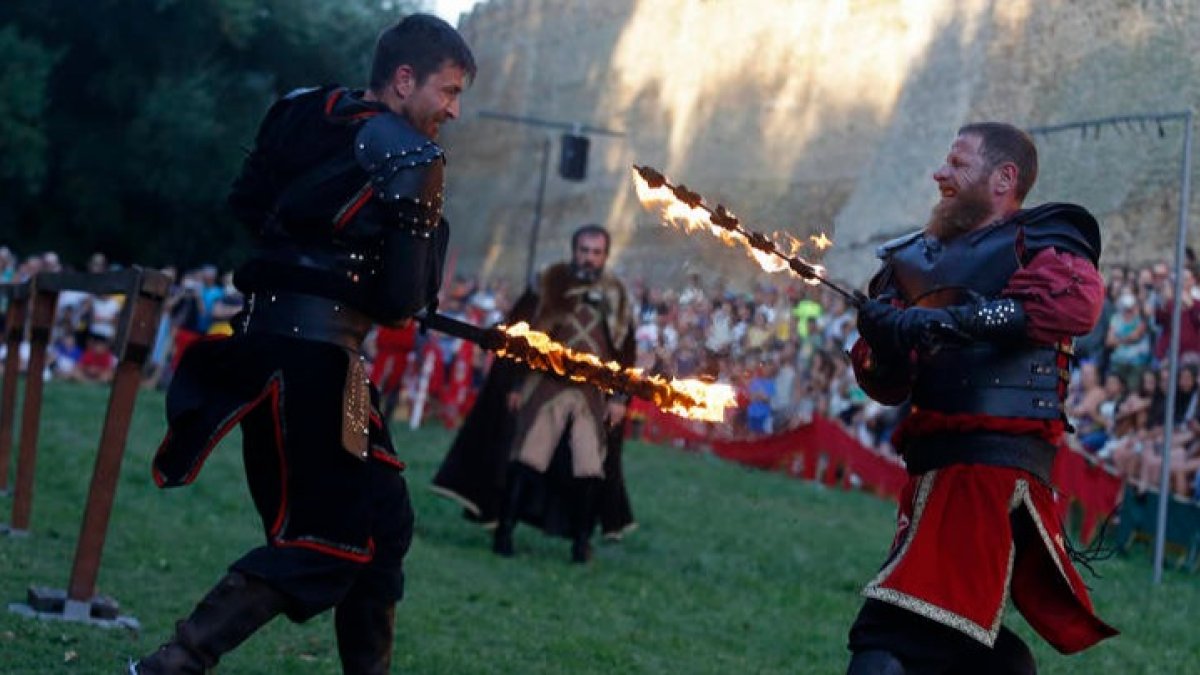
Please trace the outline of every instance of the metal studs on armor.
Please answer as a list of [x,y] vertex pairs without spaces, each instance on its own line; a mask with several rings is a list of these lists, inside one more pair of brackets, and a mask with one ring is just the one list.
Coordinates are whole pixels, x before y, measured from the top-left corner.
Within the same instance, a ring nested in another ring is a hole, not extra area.
[[1011,301],[1001,301],[984,307],[981,311],[983,322],[986,327],[995,327],[1004,325],[1012,320],[1016,314],[1016,310]]

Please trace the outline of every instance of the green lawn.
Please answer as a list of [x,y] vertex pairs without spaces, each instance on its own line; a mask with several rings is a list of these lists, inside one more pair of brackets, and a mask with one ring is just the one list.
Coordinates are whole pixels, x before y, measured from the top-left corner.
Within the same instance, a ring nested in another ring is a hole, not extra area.
[[[398,610],[395,672],[417,673],[837,673],[845,671],[844,634],[859,603],[857,592],[881,561],[891,534],[892,504],[861,494],[836,491],[666,448],[631,443],[627,450],[628,483],[641,527],[621,544],[599,546],[594,564],[584,568],[567,564],[567,544],[524,527],[517,531],[518,557],[507,561],[492,556],[486,533],[460,518],[456,505],[432,495],[426,487],[452,437],[448,431],[431,427],[417,432],[396,429],[397,444],[406,460],[419,521],[408,570],[409,594]],[[233,559],[260,539],[259,527],[241,476],[236,439],[216,450],[195,486],[160,492],[150,480],[149,460],[162,433],[162,396],[146,393],[139,402],[107,543],[98,591],[116,598],[142,624],[142,633],[32,620],[0,610],[0,673],[120,673],[126,659],[153,649]],[[46,391],[31,537],[0,539],[0,601],[23,601],[27,585],[66,587],[107,394],[97,387],[51,384]],[[1125,634],[1077,657],[1060,657],[1038,640],[1017,616],[1009,622],[1034,645],[1044,673],[1195,673],[1200,661],[1200,577],[1170,570],[1161,587],[1153,587],[1147,552],[1099,565],[1103,578],[1092,580],[1098,609]],[[222,662],[222,674],[340,673],[328,613],[300,627],[279,619]],[[0,498],[0,521],[9,521],[12,497]]]

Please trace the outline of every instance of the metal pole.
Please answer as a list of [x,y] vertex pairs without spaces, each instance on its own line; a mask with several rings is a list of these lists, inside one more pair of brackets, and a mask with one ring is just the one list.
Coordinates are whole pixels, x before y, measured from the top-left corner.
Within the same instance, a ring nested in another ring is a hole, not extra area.
[[533,287],[534,281],[534,267],[537,242],[539,235],[546,186],[551,146],[551,140],[547,137],[543,139],[541,170],[538,190],[536,198],[534,217],[529,243],[526,277],[528,287]]
[[1174,422],[1182,300],[1181,295],[1181,275],[1186,245],[1190,199],[1192,110],[1184,113],[1184,142],[1181,172],[1181,184],[1179,218],[1175,264],[1175,275],[1170,344],[1168,354],[1170,365],[1169,385],[1167,396],[1159,496],[1154,554],[1154,584],[1161,584],[1167,519],[1167,509],[1170,499],[1170,454]]

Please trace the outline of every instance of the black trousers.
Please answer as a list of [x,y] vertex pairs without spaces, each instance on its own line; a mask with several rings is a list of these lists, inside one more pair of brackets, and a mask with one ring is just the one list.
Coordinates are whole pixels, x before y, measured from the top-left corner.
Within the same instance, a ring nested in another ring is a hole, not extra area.
[[994,646],[990,648],[959,631],[903,609],[874,599],[867,599],[850,630],[849,647],[852,652],[882,651],[890,653],[903,664],[905,675],[993,675],[1037,672],[1029,647],[1012,631],[1002,625]]

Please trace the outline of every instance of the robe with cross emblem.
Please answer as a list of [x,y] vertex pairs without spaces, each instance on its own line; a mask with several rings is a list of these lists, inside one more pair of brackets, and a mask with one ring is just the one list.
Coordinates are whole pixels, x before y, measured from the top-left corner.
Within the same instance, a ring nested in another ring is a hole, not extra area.
[[[560,438],[566,433],[571,453],[572,474],[577,477],[603,477],[606,448],[605,412],[608,396],[596,387],[541,373],[530,373],[520,386],[521,402],[513,451],[514,458],[542,474],[549,466]],[[632,365],[635,353],[632,325],[632,311],[626,289],[614,276],[603,274],[593,282],[577,278],[568,264],[558,264],[547,269],[540,279],[540,303],[531,323],[533,328],[547,333],[555,340],[574,350],[594,354],[604,361],[616,361],[625,366]]]

